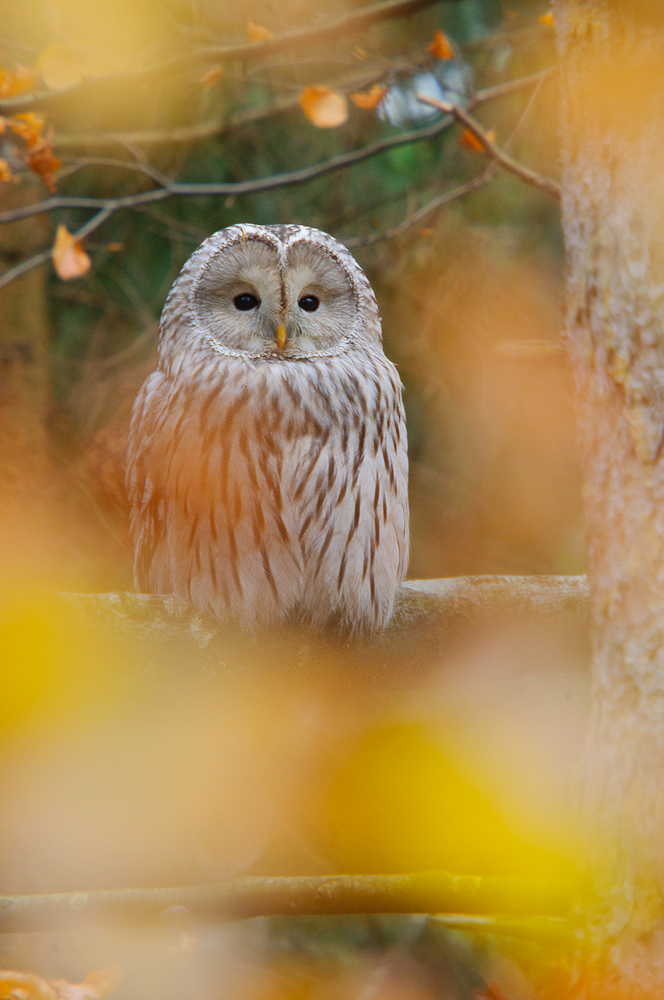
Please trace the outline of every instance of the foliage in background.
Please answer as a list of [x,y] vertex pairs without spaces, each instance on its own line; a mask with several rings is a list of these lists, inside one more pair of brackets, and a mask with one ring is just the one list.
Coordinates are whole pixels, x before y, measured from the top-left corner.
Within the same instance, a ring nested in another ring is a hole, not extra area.
[[[578,490],[567,376],[556,350],[520,352],[509,345],[522,340],[557,343],[562,252],[557,205],[545,195],[500,172],[486,186],[390,239],[380,239],[427,202],[482,171],[485,157],[455,127],[426,140],[402,145],[302,184],[234,197],[181,197],[115,213],[81,245],[72,236],[90,217],[90,210],[66,208],[47,216],[46,246],[57,238],[56,265],[48,280],[53,392],[48,424],[60,466],[72,473],[100,552],[84,573],[90,587],[128,586],[130,576],[122,495],[122,451],[132,398],[153,361],[156,325],[167,291],[189,254],[209,233],[236,222],[303,222],[351,241],[379,296],[388,353],[399,365],[406,388],[412,467],[413,549],[411,576],[438,576],[464,572],[575,572],[583,567]],[[242,2],[221,14],[216,4],[181,0],[124,5],[96,4],[92,13],[76,0],[42,1],[42,18],[9,13],[3,39],[8,96],[30,86],[40,71],[47,99],[37,108],[47,121],[33,142],[49,140],[62,166],[55,172],[58,196],[116,198],[147,191],[158,183],[132,164],[185,183],[238,182],[293,171],[441,119],[441,115],[419,103],[412,120],[414,91],[441,80],[467,99],[474,91],[543,70],[556,62],[545,3],[482,0],[445,2],[336,40],[251,61],[182,63],[156,76],[125,84],[122,74],[142,65],[165,63],[188,46],[254,42],[313,25],[350,8],[329,3],[323,15],[305,2],[282,5]],[[520,122],[514,138],[516,157],[551,177],[556,171],[555,76],[481,107],[479,117],[503,145]],[[44,186],[21,163],[9,117],[2,157],[28,199],[44,198]],[[316,127],[311,109],[332,94],[332,120],[350,93],[337,127]],[[215,133],[188,139],[201,124]]]

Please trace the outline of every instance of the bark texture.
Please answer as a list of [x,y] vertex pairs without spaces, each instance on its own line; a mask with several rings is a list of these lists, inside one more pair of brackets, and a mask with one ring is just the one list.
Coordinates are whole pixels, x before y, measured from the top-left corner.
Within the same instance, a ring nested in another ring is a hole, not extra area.
[[580,430],[584,455],[593,656],[593,705],[589,744],[587,803],[590,835],[589,857],[594,895],[595,951],[606,963],[586,980],[584,996],[660,996],[664,983],[664,185],[664,11],[650,0],[555,0],[554,13],[562,63],[562,207],[567,256],[567,341],[578,390]]

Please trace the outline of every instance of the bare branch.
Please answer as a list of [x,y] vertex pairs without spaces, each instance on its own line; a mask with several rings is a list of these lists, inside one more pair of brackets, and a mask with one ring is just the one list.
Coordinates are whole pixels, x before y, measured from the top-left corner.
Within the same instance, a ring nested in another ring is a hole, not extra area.
[[[188,184],[173,181],[145,163],[91,157],[80,164],[104,163],[140,172],[163,184],[159,188],[115,199],[57,196],[0,213],[0,224],[60,209],[74,208],[97,209],[97,213],[74,235],[80,240],[95,230],[114,213],[123,209],[137,209],[178,196],[190,197],[215,195],[233,197],[304,183],[331,172],[349,167],[399,146],[434,138],[448,129],[458,117],[452,105],[443,105],[452,109],[448,116],[426,128],[414,130],[377,141],[352,152],[338,155],[316,165],[262,179],[238,182],[202,184]],[[489,180],[491,174],[482,174],[463,185],[432,200],[393,229],[347,240],[348,247],[367,245],[397,236],[438,208],[477,189]],[[473,107],[525,87],[534,85],[538,88],[552,71],[546,70],[527,77],[478,92],[470,106]],[[53,252],[49,249],[23,261],[0,276],[0,288],[35,267],[49,260]],[[520,171],[527,171],[498,150],[502,164],[511,163]],[[472,120],[476,128],[481,128]]]
[[[84,197],[55,196],[51,198],[0,213],[0,223],[8,222],[38,214],[66,208],[109,208],[113,211],[162,200],[174,196],[218,195],[223,196],[238,196],[306,182],[328,173],[351,166],[389,150],[400,146],[433,138],[450,128],[455,116],[451,114],[447,117],[426,128],[413,130],[383,139],[351,152],[338,155],[316,165],[262,179],[237,182],[202,184],[187,184],[171,181],[167,177],[162,188],[117,199],[99,199]],[[501,85],[478,92],[470,107],[474,107],[518,89],[536,84],[551,72],[547,70],[543,73],[533,74],[509,85]],[[150,170],[136,166],[143,172]]]
[[[439,0],[388,0],[333,19],[328,22],[307,28],[294,30],[259,43],[248,43],[226,46],[208,46],[191,49],[153,66],[121,74],[120,78],[124,81],[138,83],[174,70],[212,63],[244,62],[262,59],[275,53],[290,51],[304,46],[308,47],[361,31],[383,21],[408,16],[434,5]],[[52,99],[90,87],[91,81],[84,81],[62,91],[46,91],[0,101],[0,113],[8,113],[29,108],[37,104],[42,105]],[[103,85],[104,81],[118,78],[116,74],[95,79],[95,85]]]
[[438,209],[473,192],[486,184],[493,176],[495,172],[494,168],[490,167],[474,178],[433,199],[407,217],[396,227],[364,236],[340,240],[349,248],[370,245],[399,236],[421,221],[427,216]]
[[57,195],[44,201],[26,205],[0,213],[0,223],[8,222],[55,210],[68,208],[109,209],[113,212],[123,209],[164,200],[174,196],[235,196],[256,193],[307,182],[325,174],[354,165],[388,150],[404,145],[433,138],[450,128],[454,118],[448,117],[424,129],[414,130],[374,142],[349,153],[340,154],[313,166],[249,181],[193,184],[171,181],[160,188],[115,199],[108,199]]
[[422,94],[417,94],[418,100],[438,109],[445,114],[451,115],[469,131],[481,145],[485,152],[489,156],[507,171],[513,174],[529,185],[545,191],[560,199],[560,188],[558,184],[549,178],[544,177],[514,160],[498,148],[491,138],[475,119],[456,105],[440,101]]
[[248,876],[214,884],[177,888],[101,890],[96,891],[27,896],[0,897],[0,933],[46,930],[102,922],[152,923],[169,907],[186,907],[199,921],[212,922],[275,915],[357,914],[382,913],[525,914],[556,916],[569,912],[573,896],[572,887],[560,880],[458,875],[431,871],[404,875],[345,875],[285,877]]
[[56,173],[56,180],[59,181],[87,167],[94,166],[101,166],[125,169],[143,174],[161,185],[167,185],[171,183],[171,179],[160,171],[148,164],[134,160],[125,160],[108,157],[82,157],[68,163]]
[[[19,264],[0,275],[0,289],[17,278],[38,266],[50,260],[54,252],[52,247],[23,261]],[[77,231],[72,234],[75,240],[80,241],[101,225],[112,213],[112,209],[105,207],[94,216]]]
[[[204,140],[229,130],[297,107],[298,100],[296,96],[286,95],[270,104],[237,112],[227,117],[219,117],[205,120],[194,125],[162,130],[149,130],[138,132],[71,134],[56,133],[53,144],[57,149],[102,146],[117,143],[123,145],[153,145],[187,143]],[[503,97],[543,82],[554,74],[556,67],[551,68],[478,91],[471,102],[472,107]],[[383,78],[383,69],[369,75],[347,77],[334,82],[336,87],[344,91],[363,88]]]

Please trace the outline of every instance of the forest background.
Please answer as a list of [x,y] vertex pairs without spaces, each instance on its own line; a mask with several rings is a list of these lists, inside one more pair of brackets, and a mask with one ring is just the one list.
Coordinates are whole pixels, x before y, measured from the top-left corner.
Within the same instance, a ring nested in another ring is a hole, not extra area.
[[[422,140],[393,146],[352,166],[285,187],[237,196],[177,197],[116,212],[81,244],[93,265],[84,276],[63,282],[48,261],[1,290],[3,365],[31,416],[12,415],[5,388],[5,424],[22,430],[5,436],[6,467],[16,468],[9,505],[17,508],[21,536],[36,534],[43,567],[81,590],[126,589],[132,584],[122,474],[124,439],[133,396],[154,362],[158,318],[168,289],[189,254],[209,233],[236,222],[303,222],[349,242],[375,287],[382,313],[386,350],[399,367],[406,388],[411,464],[412,578],[474,573],[575,573],[584,569],[584,550],[568,376],[559,346],[563,244],[556,199],[499,170],[474,192],[418,219],[412,213],[486,170],[487,161],[454,127]],[[466,103],[475,92],[546,70],[556,62],[553,32],[544,3],[473,0],[422,5],[423,9],[315,45],[222,65],[211,55],[168,68],[172,54],[216,44],[246,43],[247,27],[276,35],[330,22],[355,8],[334,2],[323,12],[306,2],[219,5],[176,1],[124,4],[33,3],[5,6],[1,44],[8,76],[3,114],[40,112],[60,166],[53,175],[58,198],[121,198],[160,186],[159,175],[189,183],[238,183],[296,170],[441,122],[442,114],[413,101],[415,86],[448,86]],[[557,83],[554,71],[478,106],[477,116],[503,145],[515,129],[513,155],[554,178],[557,167]],[[59,223],[74,232],[95,214],[90,210],[65,208],[0,227],[0,253],[8,270],[53,245]],[[328,86],[346,94],[391,91],[392,122],[381,120],[381,107],[350,107],[347,120],[335,128],[319,128],[306,116],[297,98],[310,85]],[[28,169],[21,138],[8,127],[0,142],[15,181],[1,184],[7,209],[49,195],[43,178]],[[40,85],[46,100],[11,94],[13,65],[41,65],[55,87]],[[427,48],[442,29],[455,47],[442,60]],[[167,68],[144,80],[130,71],[164,62]],[[58,508],[65,521],[52,523]]]
[[[410,3],[351,27],[359,3],[249,0],[222,6],[209,0],[143,0],[139,3],[34,0],[2,6],[0,102],[0,518],[3,534],[0,639],[6,652],[1,728],[3,826],[0,878],[4,892],[23,893],[183,883],[244,873],[399,872],[438,868],[469,875],[561,875],[570,869],[573,765],[579,750],[587,693],[586,648],[578,636],[513,630],[475,631],[470,644],[446,649],[423,678],[404,652],[400,681],[339,680],[322,645],[298,680],[283,682],[286,654],[270,649],[257,693],[225,689],[211,697],[173,677],[171,661],[149,656],[138,685],[130,654],[89,636],[33,587],[83,592],[130,591],[133,578],[123,474],[125,442],[133,398],[155,362],[158,317],[171,284],[195,247],[212,232],[237,222],[298,222],[328,231],[351,247],[374,286],[382,315],[386,353],[397,363],[405,388],[411,469],[411,579],[498,574],[579,574],[585,570],[580,471],[575,439],[571,378],[560,346],[563,254],[558,202],[551,193],[499,168],[464,125],[415,97],[420,92],[461,105],[518,161],[555,182],[558,170],[558,82],[552,20],[545,1],[461,0]],[[304,995],[371,996],[376,974],[389,996],[467,998],[494,980],[513,997],[529,997],[530,985],[487,950],[429,927],[411,948],[411,923],[289,927],[287,953],[316,946],[324,957]],[[208,980],[194,986],[187,940],[179,931],[177,959],[154,950],[148,963],[125,942],[3,936],[1,963],[79,981],[87,969],[120,962],[127,973],[124,996],[214,995],[230,963],[218,939],[198,939]],[[300,966],[269,980],[261,996],[302,995]],[[150,202],[148,194],[172,185],[229,185],[224,193],[189,192]],[[243,193],[232,186],[295,172],[288,184]],[[303,40],[279,50],[277,40],[300,30]],[[255,973],[242,969],[247,996],[255,996]],[[234,58],[219,55],[226,45],[242,49]]]

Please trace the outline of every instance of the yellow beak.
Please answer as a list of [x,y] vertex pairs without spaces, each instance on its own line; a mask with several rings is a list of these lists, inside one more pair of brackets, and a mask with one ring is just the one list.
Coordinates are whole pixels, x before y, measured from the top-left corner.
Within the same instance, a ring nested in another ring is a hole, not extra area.
[[276,341],[279,348],[283,350],[285,346],[287,338],[287,334],[286,329],[284,323],[278,325],[276,333]]

